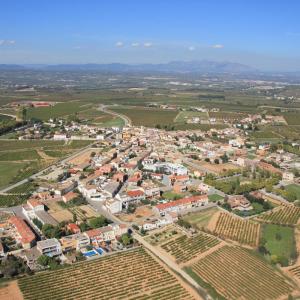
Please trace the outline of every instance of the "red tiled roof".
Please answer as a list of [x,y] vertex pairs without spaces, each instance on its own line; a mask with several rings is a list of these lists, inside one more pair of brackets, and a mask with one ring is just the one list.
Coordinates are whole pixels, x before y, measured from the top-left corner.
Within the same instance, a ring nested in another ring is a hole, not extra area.
[[32,242],[35,240],[35,236],[34,234],[29,227],[24,221],[24,220],[16,216],[12,216],[11,218],[10,216],[9,223],[10,223],[14,226],[21,237],[21,241],[23,244]]
[[131,197],[135,197],[144,195],[144,192],[140,190],[134,190],[130,191],[127,191],[127,195]]
[[76,232],[80,231],[80,229],[78,225],[74,223],[70,223],[69,222],[68,227],[72,232]]
[[156,208],[159,210],[165,210],[165,209],[181,205],[189,204],[189,203],[205,201],[207,200],[207,195],[198,195],[200,196],[195,196],[184,198],[166,203],[164,203],[156,205]]

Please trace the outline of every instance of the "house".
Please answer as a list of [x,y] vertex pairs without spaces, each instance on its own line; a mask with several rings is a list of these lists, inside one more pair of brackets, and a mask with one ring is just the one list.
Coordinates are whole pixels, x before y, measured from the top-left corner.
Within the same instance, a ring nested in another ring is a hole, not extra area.
[[12,229],[13,237],[15,238],[17,242],[21,244],[24,249],[28,249],[32,247],[35,243],[36,239],[35,235],[30,228],[25,222],[24,220],[19,217],[15,216],[13,216],[9,218],[8,223],[11,225]]
[[42,255],[46,255],[50,257],[52,257],[57,256],[62,254],[61,244],[59,242],[56,238],[51,238],[53,239],[48,239],[40,241],[37,242],[37,249],[41,254]]
[[188,197],[173,201],[159,204],[154,207],[154,211],[159,214],[163,216],[167,212],[174,212],[179,213],[185,210],[190,209],[197,207],[204,206],[208,204],[208,197],[205,193],[205,195],[194,196]]
[[85,235],[89,238],[91,243],[95,246],[99,246],[102,242],[110,242],[115,240],[116,238],[114,230],[112,226],[109,225],[107,226],[95,229],[92,229],[85,232]]
[[109,199],[104,202],[104,204],[105,208],[110,212],[113,214],[120,213],[122,210],[122,201],[121,201],[117,199]]
[[54,189],[54,193],[61,196],[66,194],[71,191],[77,187],[77,182],[74,180],[69,180],[62,183],[59,183]]
[[78,251],[79,250],[90,245],[90,240],[88,236],[85,234],[77,233],[75,234],[63,237],[60,240],[61,245],[63,253],[74,249]]
[[282,171],[279,169],[268,163],[261,161],[258,163],[258,167],[263,170],[267,171],[273,174],[275,174],[282,175]]
[[294,177],[295,177],[293,173],[291,172],[283,172],[282,179],[284,181],[289,181],[293,182],[294,181]]
[[230,206],[232,210],[247,211],[252,210],[253,208],[251,205],[250,201],[246,199],[243,195],[236,195],[232,196],[229,196],[227,202]]
[[78,193],[76,193],[71,191],[62,196],[62,198],[63,202],[67,203],[75,199],[79,196]]
[[77,234],[81,232],[81,231],[78,225],[74,223],[70,223],[67,225],[67,229],[71,231],[73,234]]

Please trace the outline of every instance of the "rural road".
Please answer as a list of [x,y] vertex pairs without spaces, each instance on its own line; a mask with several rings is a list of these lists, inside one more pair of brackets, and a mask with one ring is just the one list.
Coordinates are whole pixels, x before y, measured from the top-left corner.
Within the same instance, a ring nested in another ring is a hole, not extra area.
[[132,123],[131,119],[124,115],[107,109],[106,106],[102,105],[100,105],[98,109],[103,112],[106,113],[111,114],[111,115],[119,117],[123,119],[125,123],[125,126],[131,126],[132,124]]

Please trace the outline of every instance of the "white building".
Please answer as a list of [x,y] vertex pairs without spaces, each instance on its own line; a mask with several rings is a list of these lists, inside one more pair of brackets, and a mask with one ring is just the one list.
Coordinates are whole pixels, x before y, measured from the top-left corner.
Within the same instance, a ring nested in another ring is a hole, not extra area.
[[56,238],[51,238],[53,239],[48,239],[40,241],[37,242],[37,249],[42,255],[46,255],[50,257],[57,256],[62,254],[61,244],[59,242]]

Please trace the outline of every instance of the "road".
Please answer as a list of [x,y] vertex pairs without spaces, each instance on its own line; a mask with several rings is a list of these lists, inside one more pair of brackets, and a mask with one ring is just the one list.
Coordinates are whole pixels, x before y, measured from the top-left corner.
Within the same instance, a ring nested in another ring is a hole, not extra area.
[[[52,165],[36,173],[29,177],[11,185],[1,190],[0,189],[0,194],[2,193],[6,193],[15,188],[27,182],[31,179],[34,179],[41,175],[45,172],[49,171],[52,167],[59,163],[62,164],[63,164],[69,160],[81,154],[91,147],[91,145],[89,145],[85,147],[74,153],[69,156],[66,157],[59,161],[57,161]],[[94,140],[93,142],[95,142]]]
[[124,120],[125,126],[131,126],[132,124],[132,123],[131,119],[124,115],[107,109],[106,106],[102,105],[100,105],[98,109],[103,112],[106,113],[122,118]]

